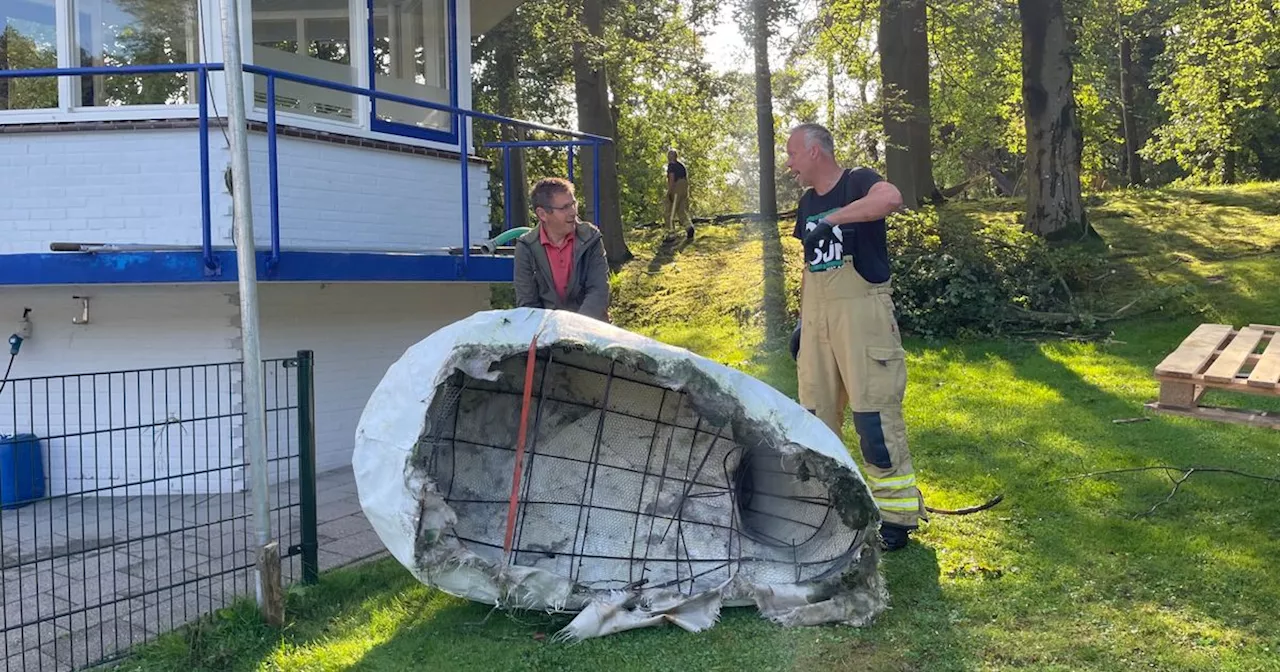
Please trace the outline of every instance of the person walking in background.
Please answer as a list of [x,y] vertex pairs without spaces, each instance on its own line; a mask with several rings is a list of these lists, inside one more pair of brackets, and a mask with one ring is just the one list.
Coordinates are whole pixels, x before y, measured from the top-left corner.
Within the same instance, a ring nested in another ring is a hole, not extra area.
[[691,240],[694,236],[694,228],[688,212],[689,189],[687,169],[683,163],[679,161],[677,151],[673,149],[668,151],[666,203],[666,217],[667,241],[677,237],[676,229],[674,224],[677,219],[686,224],[686,239]]

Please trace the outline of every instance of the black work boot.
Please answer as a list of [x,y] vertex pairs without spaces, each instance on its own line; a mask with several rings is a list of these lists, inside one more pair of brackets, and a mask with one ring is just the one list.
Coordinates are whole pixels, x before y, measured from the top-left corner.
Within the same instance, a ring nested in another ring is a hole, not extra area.
[[693,226],[689,225],[686,229],[686,240],[692,240],[695,234],[695,230]]
[[908,544],[911,528],[895,524],[882,522],[880,529],[880,533],[882,541],[882,549],[888,552],[899,550],[903,548]]

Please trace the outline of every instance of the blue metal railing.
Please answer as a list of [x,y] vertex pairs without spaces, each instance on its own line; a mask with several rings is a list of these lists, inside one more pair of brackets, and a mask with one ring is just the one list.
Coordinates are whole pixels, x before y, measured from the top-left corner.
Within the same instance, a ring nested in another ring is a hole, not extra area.
[[[267,263],[268,269],[274,269],[280,258],[280,232],[276,92],[276,80],[283,80],[343,92],[376,100],[392,102],[449,113],[454,116],[461,171],[462,256],[459,274],[465,278],[471,254],[470,234],[469,151],[466,124],[458,120],[483,120],[531,130],[572,137],[577,140],[528,141],[489,143],[485,147],[503,149],[503,167],[505,229],[510,229],[512,224],[510,170],[510,153],[513,148],[568,147],[568,179],[573,180],[574,148],[588,146],[593,150],[593,211],[598,219],[600,208],[599,169],[600,146],[613,140],[609,138],[462,108],[347,84],[315,78],[245,63],[243,72],[266,77],[266,100],[270,231],[270,255]],[[0,79],[106,75],[115,76],[195,73],[197,77],[197,108],[200,148],[202,221],[202,245],[206,274],[219,273],[217,258],[213,253],[208,141],[209,125],[209,73],[225,69],[222,63],[196,63],[188,64],[82,67],[15,70],[0,70]]]
[[[567,147],[567,174],[570,181],[574,181],[574,147],[591,146],[593,152],[592,211],[597,221],[600,216],[600,190],[594,186],[599,184],[600,147],[603,143],[592,140],[579,140],[575,141],[508,141],[488,143],[484,147],[502,149],[503,167],[504,204],[508,204],[513,200],[510,188],[511,180],[511,149]],[[503,227],[508,230],[512,228],[510,207],[504,207],[504,213],[507,217]]]

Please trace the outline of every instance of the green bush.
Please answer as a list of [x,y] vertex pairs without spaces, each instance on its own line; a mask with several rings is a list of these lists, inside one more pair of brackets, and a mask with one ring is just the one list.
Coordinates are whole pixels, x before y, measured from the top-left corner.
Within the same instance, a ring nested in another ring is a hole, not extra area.
[[1026,329],[1032,325],[1061,320],[1063,327],[1081,327],[1089,322],[1074,294],[1101,265],[1102,254],[1080,247],[1052,247],[1036,236],[1022,231],[1013,221],[965,216],[964,211],[949,211],[941,218],[933,207],[893,216],[888,231],[895,287],[894,297],[901,329],[908,333],[925,337],[993,336]]

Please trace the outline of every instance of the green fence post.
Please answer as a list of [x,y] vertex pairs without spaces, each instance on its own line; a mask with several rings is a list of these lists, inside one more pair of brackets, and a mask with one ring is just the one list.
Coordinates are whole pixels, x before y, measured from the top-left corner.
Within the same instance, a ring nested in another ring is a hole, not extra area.
[[297,382],[298,397],[297,408],[299,442],[298,447],[300,487],[300,503],[302,567],[304,584],[315,584],[319,580],[315,440],[314,352],[300,349],[297,354],[298,367]]

